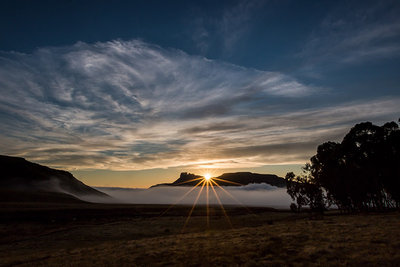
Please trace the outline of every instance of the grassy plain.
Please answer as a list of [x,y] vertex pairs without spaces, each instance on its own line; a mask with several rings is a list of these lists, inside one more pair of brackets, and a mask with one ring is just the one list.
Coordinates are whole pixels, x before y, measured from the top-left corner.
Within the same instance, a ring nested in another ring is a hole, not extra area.
[[169,207],[161,205],[115,205],[68,203],[60,204],[38,203],[2,203],[0,210],[0,266],[165,266],[169,265],[186,266],[358,266],[400,266],[400,213],[341,215],[334,212],[321,217],[311,217],[307,214],[297,214],[265,208],[255,208],[227,207],[228,221],[218,206],[210,207],[209,225],[207,221],[207,212],[204,205],[195,209],[185,228],[183,228],[191,206],[177,206],[162,214]]

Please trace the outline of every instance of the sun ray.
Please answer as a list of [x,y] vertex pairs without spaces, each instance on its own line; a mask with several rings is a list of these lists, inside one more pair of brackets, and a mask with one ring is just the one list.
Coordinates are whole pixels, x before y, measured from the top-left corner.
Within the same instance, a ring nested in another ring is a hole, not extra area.
[[234,197],[231,193],[226,190],[221,186],[218,183],[214,182],[217,187],[218,185],[218,189],[219,188],[232,199],[243,207],[250,213],[255,216],[258,216],[252,212],[249,208],[240,201]]
[[177,201],[165,210],[160,216],[164,215],[167,212],[174,206],[180,202],[197,187],[201,186],[200,191],[199,191],[188,215],[182,228],[181,232],[183,232],[187,225],[203,191],[204,187],[206,187],[206,212],[207,228],[211,227],[210,226],[210,195],[209,190],[210,185],[219,205],[231,228],[234,228],[231,221],[213,184],[219,188],[232,199],[239,204],[248,210],[251,214],[255,215],[252,211],[230,193],[216,182],[219,181],[228,183],[236,185],[240,185],[242,184],[230,181],[219,178],[213,177],[207,173],[201,177],[192,179],[187,181],[176,184],[177,185],[183,184],[195,181],[200,181],[196,184]]
[[240,186],[244,186],[242,184],[226,180],[219,178],[214,177],[213,180],[216,180],[232,184]]
[[206,202],[207,218],[207,228],[211,227],[210,226],[209,211],[209,191],[210,179],[205,181],[207,182],[206,189]]
[[173,207],[179,203],[181,201],[197,187],[204,181],[202,180],[194,186],[187,192],[177,201],[173,204],[168,207],[163,213],[158,216],[159,217],[163,216],[166,213]]
[[181,232],[185,231],[184,230],[184,229],[189,221],[195,207],[201,194],[206,182],[205,180],[201,181],[203,182],[202,186],[199,192],[191,209],[186,220]]
[[212,180],[211,179],[211,183],[210,184],[213,191],[220,206],[228,222],[232,229],[233,229],[233,226],[230,220],[228,214],[227,216],[226,210],[225,210],[221,201],[213,185],[212,186],[213,181],[216,185],[216,182]]

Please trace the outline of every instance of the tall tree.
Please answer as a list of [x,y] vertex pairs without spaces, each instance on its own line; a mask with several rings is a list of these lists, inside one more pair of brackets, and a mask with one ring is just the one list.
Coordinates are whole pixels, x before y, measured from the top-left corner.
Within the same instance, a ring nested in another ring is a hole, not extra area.
[[[311,207],[310,193],[311,185],[318,187],[320,192],[326,193],[326,199],[320,203],[337,205],[340,209],[353,210],[383,209],[394,207],[399,207],[400,201],[400,132],[398,124],[394,122],[389,122],[380,127],[368,122],[364,122],[354,126],[344,138],[341,143],[327,142],[318,146],[317,153],[310,159],[311,163],[305,165],[304,169],[309,174],[297,177],[292,173],[288,173],[287,178],[288,182],[288,193],[302,205],[306,202]],[[313,189],[316,195],[319,190]],[[297,180],[297,184],[293,183]]]

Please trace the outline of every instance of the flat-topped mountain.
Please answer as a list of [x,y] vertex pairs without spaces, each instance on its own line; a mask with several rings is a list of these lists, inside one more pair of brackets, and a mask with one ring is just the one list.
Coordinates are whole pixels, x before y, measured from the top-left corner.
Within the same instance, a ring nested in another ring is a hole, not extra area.
[[[255,183],[264,183],[279,187],[286,187],[285,179],[272,174],[260,174],[248,172],[238,172],[234,173],[225,173],[217,177],[213,178],[215,182],[222,186],[238,186],[250,184]],[[158,184],[151,187],[162,186],[193,186],[199,183],[198,178],[202,178],[204,176],[183,172],[177,180],[172,183],[168,183]]]
[[[70,173],[66,171],[53,169],[45,166],[27,161],[23,158],[6,156],[0,155],[0,187],[1,191],[9,191],[22,192],[26,195],[28,193],[48,192],[63,193],[78,197],[85,196],[107,197],[109,196],[85,184],[78,180]],[[18,196],[14,196],[13,199],[18,199]]]

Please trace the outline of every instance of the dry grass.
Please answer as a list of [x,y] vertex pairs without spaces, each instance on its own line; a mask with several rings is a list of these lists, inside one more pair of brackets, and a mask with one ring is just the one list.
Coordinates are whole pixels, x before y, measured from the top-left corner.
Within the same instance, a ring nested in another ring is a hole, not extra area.
[[151,217],[142,217],[97,223],[89,222],[65,223],[54,226],[37,223],[18,223],[14,225],[18,231],[11,234],[5,234],[13,227],[10,223],[1,225],[0,231],[3,235],[0,251],[0,265],[41,266],[151,266],[167,265],[188,266],[303,266],[400,266],[400,213],[359,215],[330,215],[318,220],[313,220],[280,212],[259,212],[255,216],[229,210],[234,229],[230,229],[224,217],[215,212],[211,220],[211,227],[207,229],[204,215],[200,214],[192,219],[184,233],[180,233],[185,217],[176,212],[173,216]]

